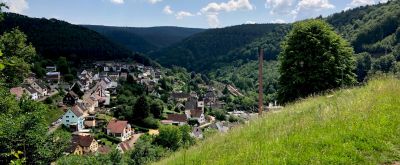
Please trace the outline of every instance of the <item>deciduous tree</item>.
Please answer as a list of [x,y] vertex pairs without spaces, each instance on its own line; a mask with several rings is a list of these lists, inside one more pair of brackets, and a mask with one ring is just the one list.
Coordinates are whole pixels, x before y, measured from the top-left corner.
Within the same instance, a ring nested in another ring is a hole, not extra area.
[[355,66],[355,62],[353,56],[353,50],[349,43],[336,34],[331,26],[322,20],[314,19],[295,23],[292,30],[287,36],[282,45],[283,50],[282,51],[279,58],[280,62],[280,71],[281,75],[279,79],[280,90],[278,96],[279,100],[284,103],[302,97],[306,97],[311,94],[317,93],[342,86],[355,83],[355,74],[353,73]]

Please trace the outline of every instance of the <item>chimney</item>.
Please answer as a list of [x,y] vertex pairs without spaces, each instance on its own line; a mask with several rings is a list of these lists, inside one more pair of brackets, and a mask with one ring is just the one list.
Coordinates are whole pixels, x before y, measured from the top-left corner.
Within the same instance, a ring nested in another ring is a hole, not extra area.
[[259,47],[259,73],[258,77],[259,83],[259,102],[258,104],[259,108],[258,113],[259,111],[259,115],[262,115],[263,107],[263,78],[262,80],[263,76],[263,48]]

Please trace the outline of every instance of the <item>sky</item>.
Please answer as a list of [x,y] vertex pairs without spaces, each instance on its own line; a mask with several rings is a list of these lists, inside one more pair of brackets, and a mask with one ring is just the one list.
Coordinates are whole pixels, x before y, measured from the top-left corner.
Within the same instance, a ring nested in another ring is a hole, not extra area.
[[263,23],[289,23],[300,20],[320,16],[327,16],[334,13],[360,6],[386,2],[388,0],[0,0],[0,2],[4,2],[10,7],[7,11],[40,18],[54,18],[66,21],[75,24],[105,25],[112,26],[146,27],[157,26],[174,26],[204,28],[212,28],[223,27],[242,24]]

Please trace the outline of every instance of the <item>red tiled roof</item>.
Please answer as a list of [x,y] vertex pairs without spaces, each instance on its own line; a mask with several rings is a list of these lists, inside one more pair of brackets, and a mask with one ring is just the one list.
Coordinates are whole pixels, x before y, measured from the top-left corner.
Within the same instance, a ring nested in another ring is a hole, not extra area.
[[81,117],[84,113],[78,105],[76,105],[72,107],[71,110],[77,117]]
[[110,152],[111,150],[111,148],[107,146],[103,145],[99,145],[98,150],[97,151],[101,154],[106,154]]
[[190,110],[191,117],[199,118],[203,113],[204,112],[200,109],[195,109],[197,110]]
[[10,93],[16,95],[18,97],[22,97],[22,96],[24,92],[23,93],[23,88],[21,87],[14,87],[16,88],[11,88],[10,91]]
[[127,142],[122,142],[118,144],[119,146],[122,150],[124,152],[131,150],[133,146],[129,144],[129,141],[125,141]]
[[181,122],[187,122],[187,116],[184,114],[168,114],[167,119],[168,120],[176,121]]
[[108,130],[112,133],[123,133],[124,129],[128,126],[128,121],[120,121],[116,120],[112,120],[108,123],[107,127],[107,131]]

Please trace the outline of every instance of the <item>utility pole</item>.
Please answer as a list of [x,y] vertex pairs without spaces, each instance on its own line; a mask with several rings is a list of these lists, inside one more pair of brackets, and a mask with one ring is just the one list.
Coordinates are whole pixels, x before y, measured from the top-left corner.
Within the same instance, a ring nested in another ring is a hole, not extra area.
[[263,55],[264,51],[263,53],[263,48],[259,47],[259,73],[258,77],[259,85],[258,91],[259,93],[259,100],[258,104],[259,108],[258,111],[260,116],[262,115],[263,109]]

